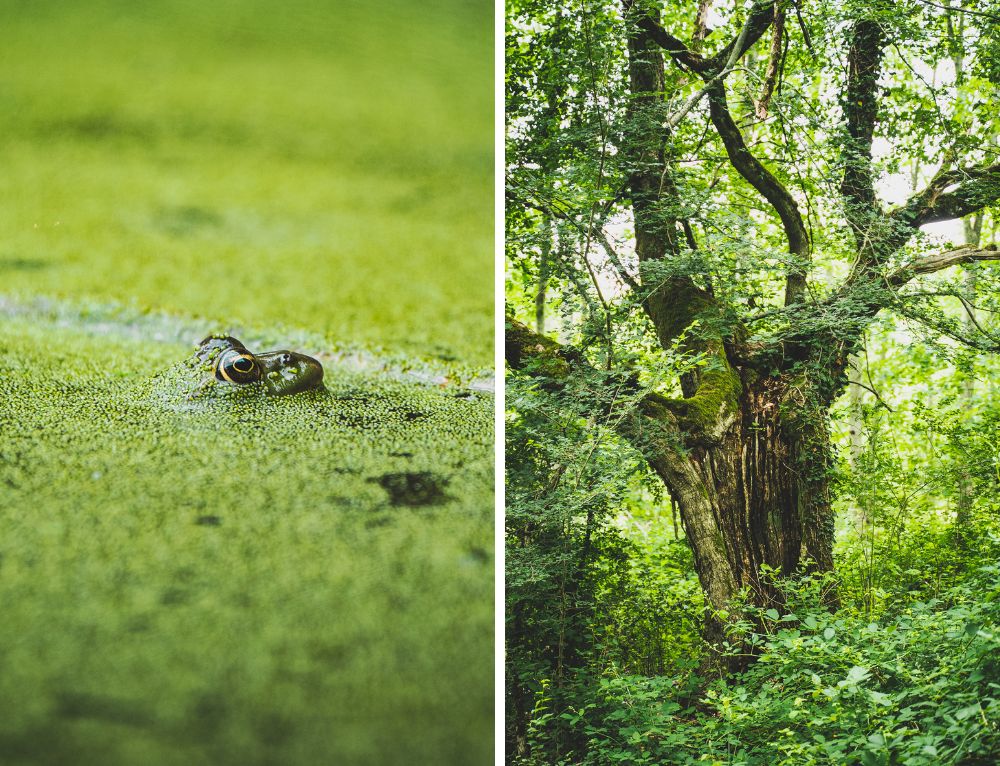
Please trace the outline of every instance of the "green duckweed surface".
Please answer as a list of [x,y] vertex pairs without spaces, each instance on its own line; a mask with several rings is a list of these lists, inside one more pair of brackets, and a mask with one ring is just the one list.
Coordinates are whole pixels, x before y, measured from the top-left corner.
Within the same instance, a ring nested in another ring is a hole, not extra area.
[[475,1],[257,0],[148,0],[7,0],[0,10],[0,294],[126,302],[227,323],[291,324],[323,334],[330,342],[375,346],[486,367],[492,365],[493,269],[492,3]]
[[[5,766],[472,764],[493,762],[493,404],[483,372],[492,362],[492,3],[472,1],[256,0],[11,0],[0,4],[0,575],[0,762]],[[209,332],[233,333],[257,352],[284,347],[317,356],[326,368],[326,391],[273,399],[219,387],[186,397],[202,380],[183,362]]]
[[272,399],[210,386],[202,397],[186,398],[196,372],[184,364],[196,341],[150,340],[128,324],[82,323],[79,329],[53,315],[7,315],[0,319],[0,582],[0,760],[5,764],[472,764],[492,761],[492,398],[459,385],[422,385],[399,371],[367,369],[344,359],[326,359],[326,391]]

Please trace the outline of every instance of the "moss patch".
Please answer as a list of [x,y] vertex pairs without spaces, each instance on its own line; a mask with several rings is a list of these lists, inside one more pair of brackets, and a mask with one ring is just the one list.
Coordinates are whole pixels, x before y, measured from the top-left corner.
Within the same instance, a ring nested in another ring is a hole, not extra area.
[[230,387],[189,401],[184,395],[192,370],[182,363],[194,345],[137,338],[129,330],[108,334],[36,316],[0,318],[0,591],[4,617],[0,622],[0,747],[5,763],[149,764],[486,763],[492,758],[493,577],[492,572],[492,398],[460,387],[416,385],[401,373],[378,372],[327,359],[326,390],[279,398],[248,395]]
[[708,367],[702,372],[696,394],[679,402],[683,407],[682,427],[697,434],[713,433],[726,418],[736,413],[738,409],[741,384],[739,377],[726,360],[724,352],[719,351],[712,357]]

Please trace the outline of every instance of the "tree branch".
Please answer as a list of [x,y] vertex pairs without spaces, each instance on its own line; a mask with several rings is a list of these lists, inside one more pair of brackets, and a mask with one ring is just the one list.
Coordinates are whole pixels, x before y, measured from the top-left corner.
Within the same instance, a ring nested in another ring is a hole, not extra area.
[[770,101],[777,83],[778,72],[782,57],[782,49],[785,20],[784,12],[779,3],[774,6],[774,28],[767,67],[760,97],[755,106],[755,111],[758,118],[762,120],[767,118]]
[[[532,330],[508,314],[505,318],[505,359],[510,367],[533,376],[553,379],[555,386],[559,386],[574,373],[599,373],[577,349],[565,346]],[[666,427],[675,434],[676,448],[681,446],[681,432],[674,410],[681,403],[654,392],[645,392],[638,401],[638,412],[659,421],[659,428]],[[642,452],[641,441],[636,435],[645,429],[631,421],[623,432],[621,422],[617,429]],[[633,373],[621,374],[621,384],[628,393],[639,393],[639,386]],[[610,402],[606,414],[610,414],[612,407]]]
[[806,274],[805,261],[809,258],[810,246],[807,232],[796,202],[789,192],[773,174],[750,152],[740,131],[728,109],[724,84],[720,81],[713,84],[709,93],[710,117],[725,146],[730,162],[743,178],[767,200],[776,211],[782,223],[791,253],[795,260],[788,268],[785,304],[789,305],[800,302],[804,299]]
[[743,43],[750,33],[750,18],[743,27],[729,56],[724,66],[711,74],[704,75],[705,85],[688,99],[684,104],[665,121],[664,126],[667,131],[671,131],[680,123],[690,110],[700,102],[711,90],[715,83],[724,79],[732,70],[739,58]]
[[[608,258],[622,282],[635,291],[639,291],[639,285],[635,277],[627,270],[622,262],[618,253],[611,244],[603,228],[607,212],[605,209],[599,221],[594,222],[591,228],[591,235],[599,242],[606,253]],[[569,224],[579,231],[582,235],[586,235],[586,228],[568,214],[536,200],[530,200],[517,194],[514,190],[512,185],[508,183],[507,188],[507,196],[509,201],[516,201],[549,217],[563,221]]]
[[[910,198],[903,206],[892,211],[888,216],[899,225],[914,230],[925,224],[964,217],[1000,200],[1000,163],[967,168],[943,169],[936,174],[925,189]],[[905,232],[904,242],[911,232]]]
[[[505,358],[511,369],[520,370],[530,375],[550,379],[552,387],[559,388],[575,373],[619,376],[619,385],[626,393],[639,394],[635,409],[642,418],[624,417],[617,419],[614,428],[652,461],[663,460],[666,442],[670,443],[669,450],[678,456],[692,446],[716,443],[735,416],[735,399],[740,384],[732,371],[713,370],[705,374],[695,395],[682,399],[673,399],[651,391],[642,393],[634,374],[628,371],[599,371],[586,360],[581,352],[537,333],[508,315],[505,322]],[[648,434],[654,431],[658,434],[656,450],[649,452]],[[614,407],[609,403],[605,413],[609,415]]]
[[[775,1],[756,2],[751,10],[746,23],[739,33],[725,46],[711,57],[706,58],[690,50],[684,42],[667,31],[657,19],[658,13],[653,10],[639,9],[636,20],[639,27],[681,67],[708,77],[714,76],[737,60],[758,41],[771,24],[773,17]],[[635,0],[623,0],[624,9],[629,12],[635,5]]]
[[756,2],[752,8],[744,27],[738,35],[708,60],[707,72],[716,72],[729,67],[743,56],[763,35],[773,22],[775,1],[771,0],[767,2]]
[[1000,253],[995,249],[981,249],[971,246],[967,246],[943,252],[922,257],[900,268],[888,275],[887,280],[889,285],[896,288],[901,287],[918,275],[934,273],[955,265],[969,263],[977,261],[1000,261]]
[[626,15],[634,9],[636,13],[636,22],[639,28],[654,42],[661,48],[681,67],[696,72],[705,72],[710,63],[699,54],[692,52],[684,42],[671,34],[657,21],[658,11],[645,8],[636,8],[635,0],[623,0],[623,5]]

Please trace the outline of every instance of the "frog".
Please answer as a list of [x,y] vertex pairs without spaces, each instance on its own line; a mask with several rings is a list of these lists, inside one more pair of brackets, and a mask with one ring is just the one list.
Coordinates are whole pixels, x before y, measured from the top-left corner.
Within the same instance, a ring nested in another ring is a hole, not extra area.
[[241,341],[229,335],[210,335],[199,343],[195,355],[196,360],[209,368],[214,376],[205,383],[217,382],[237,386],[261,385],[266,394],[272,396],[284,396],[322,387],[323,369],[319,361],[307,355],[283,349],[253,354]]

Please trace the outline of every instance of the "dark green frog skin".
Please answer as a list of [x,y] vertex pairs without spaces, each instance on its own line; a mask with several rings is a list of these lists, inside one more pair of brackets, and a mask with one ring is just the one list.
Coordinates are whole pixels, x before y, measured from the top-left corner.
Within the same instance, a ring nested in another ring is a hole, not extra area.
[[216,381],[236,385],[262,384],[266,393],[275,396],[293,394],[323,386],[323,369],[319,361],[306,355],[286,350],[282,350],[253,354],[238,340],[231,336],[212,335],[206,338],[199,344],[196,354],[197,360],[210,365]]

